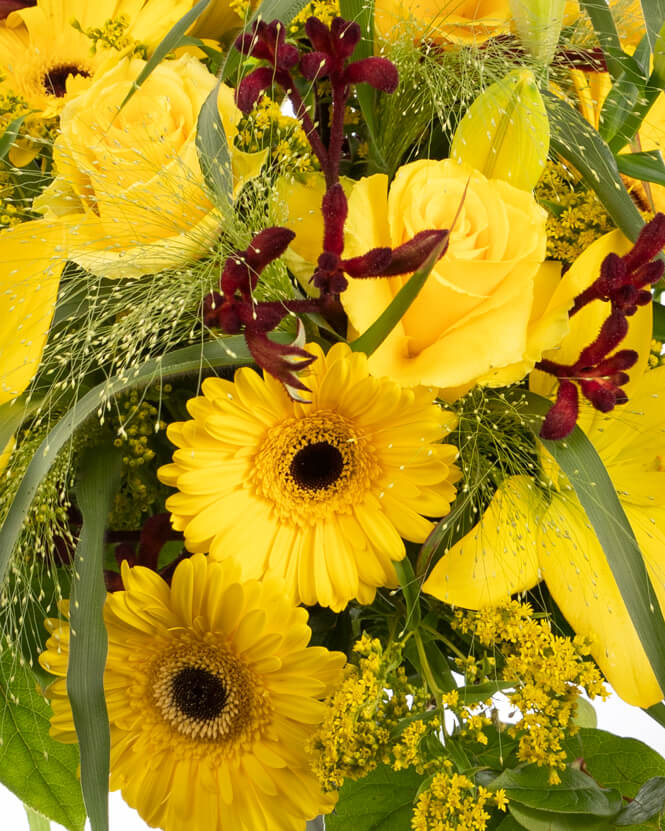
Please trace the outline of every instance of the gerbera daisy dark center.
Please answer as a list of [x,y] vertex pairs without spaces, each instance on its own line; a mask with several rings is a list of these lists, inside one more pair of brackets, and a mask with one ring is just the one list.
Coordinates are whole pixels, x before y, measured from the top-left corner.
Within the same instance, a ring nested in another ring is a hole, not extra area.
[[344,459],[338,448],[326,441],[319,441],[306,446],[299,450],[293,458],[290,467],[290,473],[297,485],[302,488],[312,490],[317,490],[328,487],[336,482],[344,470]]
[[66,80],[69,75],[79,75],[83,77],[90,77],[90,73],[86,70],[74,64],[63,64],[52,67],[42,77],[41,81],[46,92],[58,98],[64,97],[66,93]]
[[226,689],[222,681],[210,672],[204,669],[195,667],[186,667],[178,672],[173,678],[171,692],[174,703],[183,714],[194,719],[205,721],[216,718],[223,709],[228,697]]

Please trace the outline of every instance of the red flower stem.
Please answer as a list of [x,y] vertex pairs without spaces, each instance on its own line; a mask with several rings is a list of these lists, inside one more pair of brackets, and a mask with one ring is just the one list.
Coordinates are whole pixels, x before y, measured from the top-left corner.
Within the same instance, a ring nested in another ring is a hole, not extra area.
[[335,83],[333,87],[331,128],[328,155],[328,166],[325,172],[328,189],[339,181],[339,168],[344,137],[344,122],[345,106],[348,96],[348,92],[345,88],[343,83]]

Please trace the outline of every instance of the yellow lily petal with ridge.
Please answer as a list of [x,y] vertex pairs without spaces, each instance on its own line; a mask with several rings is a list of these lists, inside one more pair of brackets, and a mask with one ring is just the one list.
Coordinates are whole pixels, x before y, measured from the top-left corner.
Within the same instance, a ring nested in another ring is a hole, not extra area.
[[0,318],[2,322],[0,329],[0,404],[14,399],[25,390],[37,371],[54,311],[61,273],[65,262],[64,251],[64,230],[60,224],[42,220],[28,222],[0,231],[0,249],[3,253],[0,268]]

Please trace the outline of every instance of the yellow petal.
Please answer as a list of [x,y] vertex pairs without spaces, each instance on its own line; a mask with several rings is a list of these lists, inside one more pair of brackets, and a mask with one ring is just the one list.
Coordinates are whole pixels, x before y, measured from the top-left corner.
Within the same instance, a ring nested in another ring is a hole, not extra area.
[[12,400],[25,390],[37,371],[53,315],[61,273],[65,262],[63,243],[64,234],[60,224],[42,220],[28,222],[0,231],[0,249],[2,256],[0,267],[0,370],[0,404]]
[[513,594],[533,587],[539,580],[535,533],[544,507],[542,498],[529,477],[515,476],[507,479],[501,484],[480,522],[440,559],[423,585],[423,590],[445,602],[474,609],[501,604]]

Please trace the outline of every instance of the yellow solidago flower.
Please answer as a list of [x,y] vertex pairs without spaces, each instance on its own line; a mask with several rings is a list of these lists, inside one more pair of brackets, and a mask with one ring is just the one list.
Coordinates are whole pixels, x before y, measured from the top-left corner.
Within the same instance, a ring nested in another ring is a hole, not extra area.
[[34,6],[15,11],[0,23],[0,68],[14,92],[25,99],[30,109],[48,117],[58,114],[66,102],[89,84],[89,80],[108,57],[109,49],[94,49],[87,32],[95,28],[101,29],[110,22],[124,18],[127,22],[124,33],[130,43],[143,43],[150,49],[157,45],[172,26],[190,7],[186,0],[73,0],[38,0]]
[[301,377],[312,392],[311,404],[293,401],[279,382],[267,374],[263,379],[249,367],[236,371],[234,382],[211,377],[202,382],[203,395],[187,403],[193,421],[171,424],[167,434],[176,447],[174,463],[160,468],[160,481],[181,491],[166,500],[175,529],[183,531],[190,551],[209,551],[213,559],[238,558],[246,576],[260,577],[269,571],[283,576],[297,601],[342,610],[352,598],[371,603],[377,587],[397,585],[392,561],[405,557],[403,538],[417,542],[425,541],[434,524],[424,516],[439,517],[448,512],[460,473],[454,465],[457,449],[441,442],[455,425],[455,418],[434,403],[432,389],[403,389],[392,380],[370,377],[365,354],[352,352],[346,344],[337,344],[325,355],[315,343],[306,348],[318,358]]
[[507,801],[503,789],[492,792],[481,786],[476,786],[467,776],[452,772],[452,763],[448,760],[443,760],[444,770],[435,774],[430,784],[419,796],[412,816],[411,831],[481,831],[486,829],[490,815],[485,808],[495,806],[506,811]]
[[[445,602],[476,609],[499,604],[516,592],[525,591],[545,579],[550,593],[574,630],[592,641],[592,654],[617,693],[629,703],[645,708],[661,700],[662,694],[639,640],[602,549],[571,486],[549,456],[542,459],[551,480],[548,490],[543,490],[543,483],[527,475],[508,476],[501,484],[480,522],[448,551],[433,570],[422,588]],[[640,357],[625,388],[630,401],[605,415],[583,404],[578,424],[584,429],[606,467],[635,534],[660,605],[665,610],[665,409],[662,398],[665,381],[665,366],[646,372],[651,342],[651,308],[645,305],[630,320],[629,333],[619,347],[636,349]],[[558,350],[548,355],[563,363],[574,360],[607,315],[606,305],[596,300],[571,319],[571,331]],[[598,240],[580,257],[566,275],[580,292],[599,272],[600,263],[611,250],[623,255],[631,246],[617,231]],[[545,395],[552,393],[552,378],[535,372],[530,382],[533,390]]]
[[[111,734],[111,790],[118,789],[148,824],[169,831],[302,831],[306,820],[331,810],[335,799],[321,793],[304,748],[326,711],[321,700],[339,680],[345,656],[319,647],[307,647],[311,635],[305,610],[295,607],[286,597],[281,580],[241,582],[236,565],[215,563],[200,554],[178,564],[170,586],[150,569],[123,566],[122,579],[126,590],[108,595],[103,612],[109,640],[104,682]],[[39,663],[59,678],[47,690],[52,703],[51,735],[64,742],[77,741],[65,685],[71,632],[68,622],[52,618],[46,622],[51,635]]]

